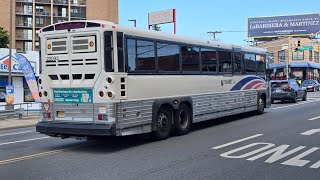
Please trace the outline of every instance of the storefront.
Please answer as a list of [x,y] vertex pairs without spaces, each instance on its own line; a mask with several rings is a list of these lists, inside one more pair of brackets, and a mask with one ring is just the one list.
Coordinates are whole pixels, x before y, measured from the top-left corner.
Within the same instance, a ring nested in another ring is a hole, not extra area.
[[[311,79],[320,81],[319,72],[320,74],[320,65],[318,64],[313,63],[309,62],[292,62],[288,64],[289,70],[289,76],[290,78],[294,78],[302,81]],[[278,63],[276,64],[271,64],[269,65],[269,69],[268,71],[270,75],[272,80],[277,80],[286,79],[286,64],[284,63]]]
[[[12,73],[12,84],[14,88],[14,104],[27,103],[23,105],[15,105],[15,108],[23,107],[25,109],[32,110],[36,110],[40,109],[39,103],[35,103],[30,91],[18,62],[15,56],[16,51],[12,49],[12,61],[11,65]],[[0,48],[0,109],[4,109],[6,93],[6,87],[8,84],[8,73],[9,53],[9,49]],[[25,53],[19,53],[27,58],[34,71],[36,78],[39,76],[39,52],[34,51],[30,51]]]

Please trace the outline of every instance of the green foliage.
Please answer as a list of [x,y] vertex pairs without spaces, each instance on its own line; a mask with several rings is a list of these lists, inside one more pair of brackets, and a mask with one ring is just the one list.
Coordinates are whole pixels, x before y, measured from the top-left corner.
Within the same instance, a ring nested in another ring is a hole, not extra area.
[[0,28],[0,48],[8,48],[9,40],[9,38],[8,31],[4,30],[1,26]]

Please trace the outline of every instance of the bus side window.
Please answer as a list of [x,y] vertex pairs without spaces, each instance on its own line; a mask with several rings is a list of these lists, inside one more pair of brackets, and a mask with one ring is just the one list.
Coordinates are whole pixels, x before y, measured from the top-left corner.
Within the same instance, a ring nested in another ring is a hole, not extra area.
[[200,48],[196,47],[186,46],[181,46],[182,58],[182,71],[186,71],[191,72],[189,71],[196,72],[200,73]]
[[218,52],[219,66],[219,72],[233,73],[232,72],[232,53],[228,51],[220,51]]
[[242,54],[239,52],[234,52],[234,72],[237,73],[242,73],[242,59],[241,61]]
[[256,58],[254,54],[252,54],[246,53],[245,56],[245,64],[246,74],[256,74],[256,62],[254,61],[256,61],[255,57]]
[[117,41],[118,57],[118,72],[124,72],[124,52],[123,48],[124,50],[123,43],[123,33],[121,32],[117,32]]
[[107,31],[105,32],[104,33],[104,59],[105,71],[108,72],[112,72],[114,70],[113,67],[113,60],[112,55],[113,51],[112,40],[112,31]]
[[201,48],[202,65],[202,69],[201,67],[202,72],[209,72],[216,73],[217,69],[217,51],[213,49],[205,48]]

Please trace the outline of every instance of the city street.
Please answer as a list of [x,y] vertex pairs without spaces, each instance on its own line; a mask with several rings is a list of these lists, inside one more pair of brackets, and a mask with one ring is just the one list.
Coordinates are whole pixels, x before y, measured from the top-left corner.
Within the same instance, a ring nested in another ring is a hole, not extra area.
[[296,104],[280,102],[272,105],[263,115],[257,116],[246,114],[218,119],[194,125],[192,132],[184,136],[176,136],[163,141],[153,142],[146,135],[115,138],[110,138],[99,141],[89,141],[70,139],[65,140],[43,136],[35,132],[35,128],[29,128],[0,131],[0,179],[4,180],[25,179],[146,179],[286,179],[319,179],[320,157],[319,143],[320,131],[320,111],[316,110],[320,107],[320,92],[308,92],[308,101],[300,101]]

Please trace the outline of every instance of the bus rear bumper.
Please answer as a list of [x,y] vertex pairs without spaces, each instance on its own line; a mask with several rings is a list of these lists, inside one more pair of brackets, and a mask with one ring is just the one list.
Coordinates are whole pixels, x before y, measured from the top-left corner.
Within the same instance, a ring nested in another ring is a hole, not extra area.
[[61,123],[57,123],[49,122],[41,121],[43,122],[38,122],[36,125],[36,130],[37,132],[51,136],[59,137],[66,137],[77,136],[81,137],[94,136],[115,136],[116,134],[116,126],[114,125],[100,124],[81,124]]

